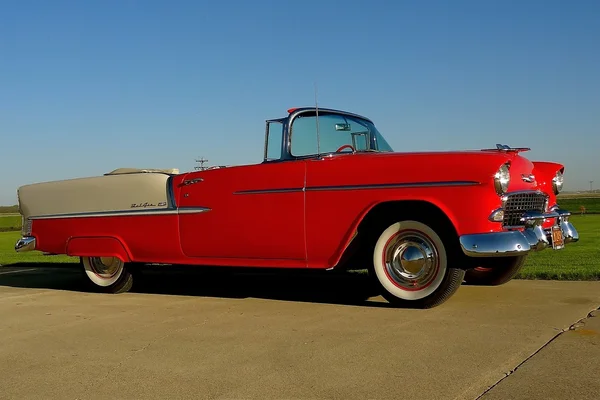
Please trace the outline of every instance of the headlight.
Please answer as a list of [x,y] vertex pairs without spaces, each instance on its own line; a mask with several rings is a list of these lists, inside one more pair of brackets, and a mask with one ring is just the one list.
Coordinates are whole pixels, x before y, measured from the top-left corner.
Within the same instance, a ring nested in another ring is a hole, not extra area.
[[555,194],[557,194],[562,190],[564,181],[563,173],[561,171],[557,171],[557,172],[555,176],[552,181],[552,186]]
[[494,181],[496,192],[500,195],[504,194],[507,190],[509,185],[510,179],[509,164],[503,164],[494,176]]

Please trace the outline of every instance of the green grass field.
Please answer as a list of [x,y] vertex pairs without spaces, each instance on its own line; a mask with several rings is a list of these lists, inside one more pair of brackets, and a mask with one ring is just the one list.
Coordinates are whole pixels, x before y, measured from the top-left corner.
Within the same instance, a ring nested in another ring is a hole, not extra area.
[[63,256],[46,256],[37,251],[20,253],[15,252],[14,247],[15,244],[20,237],[20,232],[0,232],[0,265],[8,265],[18,263],[41,263],[39,262],[53,263],[78,262],[78,258]]
[[550,249],[537,253],[533,253],[529,256],[523,269],[517,278],[528,279],[586,280],[600,280],[600,215],[574,215],[570,218],[580,235],[580,242],[567,244],[564,249],[557,251]]
[[5,215],[0,214],[0,232],[13,231],[20,231],[21,227],[21,216],[18,214],[3,214]]
[[573,214],[580,213],[580,207],[583,206],[586,208],[586,213],[600,214],[600,197],[586,197],[583,196],[579,197],[572,197],[558,198],[558,203],[560,207],[568,210],[572,212]]
[[[571,216],[572,223],[576,226],[580,236],[580,242],[568,244],[565,249],[558,251],[547,249],[538,253],[532,253],[528,258],[524,268],[517,278],[527,279],[578,280],[600,280],[600,215]],[[69,263],[78,262],[78,258],[63,256],[45,256],[38,252],[15,253],[14,245],[20,236],[20,232],[0,232],[0,265],[7,265],[17,263],[38,263],[42,262]]]

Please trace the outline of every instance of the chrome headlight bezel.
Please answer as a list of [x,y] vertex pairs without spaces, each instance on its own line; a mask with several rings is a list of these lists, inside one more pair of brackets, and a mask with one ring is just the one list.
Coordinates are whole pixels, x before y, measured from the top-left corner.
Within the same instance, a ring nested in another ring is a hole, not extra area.
[[495,189],[498,195],[502,195],[507,192],[511,177],[510,176],[510,163],[505,163],[497,171],[494,176],[494,183]]
[[564,176],[563,174],[560,170],[556,172],[556,173],[552,180],[552,187],[555,195],[559,194],[562,190],[564,185]]

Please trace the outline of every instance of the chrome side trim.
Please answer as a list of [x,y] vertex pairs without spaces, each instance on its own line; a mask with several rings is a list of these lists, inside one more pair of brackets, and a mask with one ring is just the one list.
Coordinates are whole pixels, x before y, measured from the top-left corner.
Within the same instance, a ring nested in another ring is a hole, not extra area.
[[36,239],[33,237],[27,236],[20,239],[19,239],[15,245],[15,251],[18,252],[24,252],[31,251],[35,250],[36,244]]
[[52,214],[28,217],[32,220],[68,218],[79,218],[102,217],[136,216],[159,215],[166,215],[189,214],[200,213],[210,211],[210,208],[198,207],[185,207],[176,209],[169,208],[146,210],[124,210],[114,211],[92,212],[57,214]]
[[478,185],[481,183],[474,181],[438,181],[434,182],[421,182],[399,183],[377,184],[353,185],[314,186],[303,188],[280,188],[256,190],[245,190],[233,192],[235,194],[255,194],[278,193],[284,193],[308,191],[329,191],[352,190],[386,189],[411,188],[433,187],[448,186],[471,186]]
[[286,193],[303,192],[305,188],[282,188],[278,189],[248,190],[243,190],[234,192],[234,194],[238,195],[239,194],[260,194],[281,193]]
[[444,186],[469,186],[478,185],[480,182],[470,181],[438,181],[436,182],[423,182],[401,183],[378,184],[356,185],[346,185],[324,186],[307,187],[305,191],[327,191],[350,190],[386,189],[407,188],[437,187]]
[[180,208],[176,210],[178,215],[179,214],[193,214],[207,212],[212,210],[210,208],[198,207],[183,207],[185,208]]

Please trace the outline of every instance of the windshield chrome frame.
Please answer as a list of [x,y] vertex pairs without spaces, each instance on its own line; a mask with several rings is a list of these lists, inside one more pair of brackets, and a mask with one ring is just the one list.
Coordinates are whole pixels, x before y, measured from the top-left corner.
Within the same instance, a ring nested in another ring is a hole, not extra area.
[[[287,123],[288,117],[284,117],[282,118],[271,119],[265,121],[265,134],[264,145],[263,162],[271,162],[280,161],[284,156],[285,139],[286,135],[287,127]],[[277,159],[267,160],[268,156],[269,127],[271,123],[282,123],[281,154],[281,158]]]
[[[265,133],[265,142],[263,162],[268,163],[294,160],[311,159],[321,159],[324,157],[330,157],[336,154],[346,154],[348,153],[325,152],[318,154],[314,154],[302,156],[294,156],[291,152],[291,132],[290,128],[297,117],[303,114],[310,113],[316,113],[317,107],[304,107],[295,109],[286,117],[266,120]],[[283,123],[281,157],[278,159],[267,160],[268,148],[268,144],[269,124],[273,122]],[[324,114],[330,114],[346,116],[363,120],[375,126],[374,122],[370,119],[364,116],[357,114],[340,110],[324,108],[318,107],[319,115]],[[375,140],[371,137],[370,141]]]

